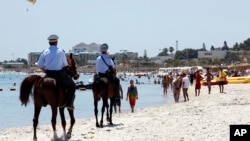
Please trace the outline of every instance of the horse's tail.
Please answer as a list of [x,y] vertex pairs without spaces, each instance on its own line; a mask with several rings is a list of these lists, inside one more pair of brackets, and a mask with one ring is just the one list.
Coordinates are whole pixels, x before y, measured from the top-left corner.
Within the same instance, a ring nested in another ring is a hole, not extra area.
[[27,77],[22,81],[20,88],[20,93],[19,98],[21,102],[21,104],[26,106],[29,101],[29,96],[32,92],[31,93],[34,84],[36,84],[34,83],[42,77],[39,75],[31,75]]

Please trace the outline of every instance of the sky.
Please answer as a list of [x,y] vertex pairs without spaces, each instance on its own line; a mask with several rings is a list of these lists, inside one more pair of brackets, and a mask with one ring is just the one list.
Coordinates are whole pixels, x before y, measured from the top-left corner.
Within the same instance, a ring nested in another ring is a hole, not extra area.
[[169,48],[171,45],[176,50],[177,40],[178,42],[178,50],[189,48],[197,49],[202,48],[202,44],[205,43],[207,49],[210,49],[212,45],[215,47],[222,47],[225,40],[230,48],[237,42],[242,42],[250,37],[250,17],[249,19],[250,8],[249,10],[250,0],[154,0],[37,0],[35,4],[32,4],[26,0],[3,0],[0,6],[0,15],[1,19],[0,26],[0,47],[2,51],[0,53],[0,61],[8,60],[15,60],[19,58],[27,59],[28,53],[33,52],[40,52],[49,47],[47,37],[52,34],[56,34],[60,37],[58,46],[68,52],[74,46],[82,42],[89,44],[93,42],[99,44],[106,43],[110,46],[108,52],[112,54],[126,50],[132,52],[138,52],[139,56],[143,56],[146,50],[147,57],[153,57],[162,51],[163,48]]

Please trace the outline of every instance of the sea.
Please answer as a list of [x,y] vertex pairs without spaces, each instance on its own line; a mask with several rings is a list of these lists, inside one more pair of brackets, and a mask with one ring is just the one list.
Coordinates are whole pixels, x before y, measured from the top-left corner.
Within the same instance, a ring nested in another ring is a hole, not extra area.
[[[33,101],[31,96],[30,101],[27,106],[22,106],[19,97],[19,88],[21,83],[23,79],[30,74],[18,72],[0,72],[0,129],[28,126],[32,126],[33,122],[34,106]],[[136,85],[138,89],[138,99],[135,108],[135,112],[141,110],[145,108],[161,106],[161,105],[174,103],[173,93],[171,89],[168,90],[168,95],[166,96],[163,95],[163,89],[160,84],[155,84],[153,80],[158,79],[156,76],[142,76],[140,77],[132,75],[127,75],[120,78],[123,91],[123,98],[121,101],[121,113],[130,112],[130,106],[128,101],[126,101],[127,91],[130,79],[136,81],[140,82]],[[86,91],[76,90],[76,96],[74,104],[75,108],[75,119],[83,119],[94,118],[94,107],[92,90],[87,89]],[[51,109],[49,105],[42,108],[39,118],[39,125],[46,125],[50,124],[51,118]],[[93,77],[93,74],[85,74],[81,73],[79,78],[76,82],[82,81],[84,84],[88,84]],[[100,116],[102,102],[98,102],[99,112]],[[70,119],[67,110],[65,111],[66,119],[68,120]],[[57,120],[58,124],[60,121],[60,117],[58,112]]]

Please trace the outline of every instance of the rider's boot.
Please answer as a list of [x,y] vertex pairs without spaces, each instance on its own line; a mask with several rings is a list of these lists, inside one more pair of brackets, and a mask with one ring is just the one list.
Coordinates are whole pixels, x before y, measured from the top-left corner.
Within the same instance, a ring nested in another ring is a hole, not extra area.
[[74,110],[74,103],[75,95],[73,94],[74,95],[67,94],[67,100],[66,103],[67,101],[66,106],[69,110]]

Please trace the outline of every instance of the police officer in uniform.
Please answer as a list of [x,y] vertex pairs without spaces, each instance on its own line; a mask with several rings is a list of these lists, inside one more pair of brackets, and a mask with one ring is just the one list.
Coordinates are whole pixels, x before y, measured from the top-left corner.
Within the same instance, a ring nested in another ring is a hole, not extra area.
[[46,74],[46,76],[56,79],[57,83],[59,83],[65,88],[66,96],[66,107],[71,110],[75,109],[74,108],[73,104],[75,96],[75,84],[71,77],[67,74],[66,69],[65,67],[68,65],[66,55],[63,49],[58,48],[57,46],[59,37],[57,35],[53,34],[48,37],[48,39],[50,47],[44,50],[39,58],[38,63],[38,67],[43,70]]
[[[112,71],[116,71],[115,66],[115,65],[114,61],[110,58],[108,54],[107,55],[108,45],[105,43],[100,46],[101,55],[96,59],[96,70],[99,77],[100,78],[95,78],[95,80],[98,79],[102,79],[100,80],[105,82],[103,83],[112,83],[114,87],[115,93],[115,95],[116,97],[118,93],[119,95],[119,89],[120,81],[116,76],[115,74],[110,75],[108,72],[111,70]],[[102,78],[106,78],[106,82],[105,79]]]
[[108,48],[108,45],[105,43],[100,46],[101,56],[99,56],[96,60],[96,70],[100,77],[105,76],[105,75],[109,69],[109,67],[111,67],[110,69],[114,69],[115,67],[115,65],[112,59],[108,56],[107,52]]

